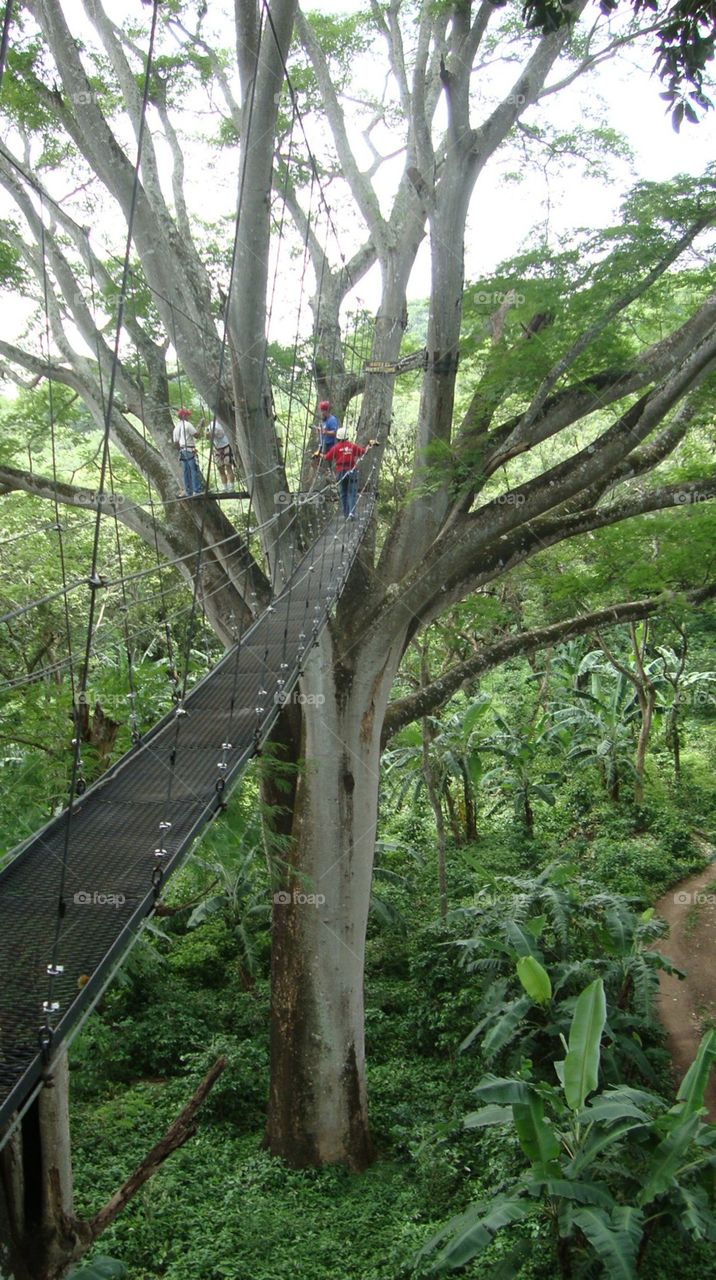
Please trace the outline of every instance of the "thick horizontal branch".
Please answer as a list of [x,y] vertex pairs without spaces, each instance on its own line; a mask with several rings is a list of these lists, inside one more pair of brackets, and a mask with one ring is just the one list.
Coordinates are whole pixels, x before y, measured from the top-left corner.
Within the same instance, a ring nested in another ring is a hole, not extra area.
[[[675,600],[672,592],[657,596],[610,606],[524,633],[507,636],[446,671],[441,677],[388,707],[384,721],[382,739],[383,745],[404,726],[438,709],[446,703],[466,680],[471,680],[514,657],[525,656],[601,627],[608,627],[646,618],[668,607]],[[682,598],[696,606],[716,596],[716,582],[685,594]]]
[[642,448],[634,451],[596,485],[579,495],[574,504],[568,504],[567,510],[584,510],[595,507],[605,493],[616,488],[621,483],[631,480],[652,470],[673,452],[686,435],[695,413],[695,406],[691,398],[687,397],[678,408],[670,423]]
[[169,540],[161,526],[157,525],[137,504],[125,498],[121,493],[107,492],[100,494],[91,489],[64,483],[43,475],[5,466],[0,466],[0,486],[4,492],[15,491],[37,497],[88,511],[95,511],[99,502],[103,514],[116,519],[138,535],[155,550],[155,535],[161,552],[169,558],[176,554],[176,544]]
[[534,524],[531,531],[541,549],[575,536],[609,526],[631,518],[671,507],[681,508],[716,500],[716,474],[702,480],[683,482],[648,490],[636,497],[631,496],[603,507],[597,507],[556,518],[546,517]]
[[[503,423],[490,434],[482,468],[485,478],[510,459],[535,447],[598,410],[608,408],[616,402],[647,387],[684,361],[716,323],[716,293],[712,292],[693,315],[681,326],[641,353],[628,368],[608,369],[558,391],[547,399],[528,434],[520,443],[514,443],[523,416],[519,414]],[[468,417],[456,442],[456,447],[478,443],[471,432]]]
[[448,606],[466,597],[470,592],[486,585],[553,546],[574,537],[619,523],[625,520],[675,506],[679,508],[716,499],[716,477],[706,480],[667,486],[605,506],[547,517],[515,532],[511,537],[500,539],[490,556],[482,558],[478,568],[461,580],[442,584],[439,610],[426,611],[419,621],[419,626],[423,627]]

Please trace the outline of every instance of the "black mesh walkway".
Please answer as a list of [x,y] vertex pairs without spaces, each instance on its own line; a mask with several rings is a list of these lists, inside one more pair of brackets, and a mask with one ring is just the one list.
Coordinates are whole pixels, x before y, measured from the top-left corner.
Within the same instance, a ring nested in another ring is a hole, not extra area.
[[370,512],[366,494],[351,522],[334,517],[293,574],[289,584],[239,642],[187,696],[184,714],[172,711],[75,803],[72,814],[57,962],[63,971],[48,979],[60,899],[68,811],[25,842],[0,873],[0,1145],[11,1116],[32,1092],[44,1069],[40,1030],[49,1021],[53,1028],[52,1053],[77,1023],[133,941],[157,897],[154,881],[176,869],[195,837],[222,806],[222,789],[236,779],[279,715],[281,698],[297,680],[302,654],[321,629],[348,573]]

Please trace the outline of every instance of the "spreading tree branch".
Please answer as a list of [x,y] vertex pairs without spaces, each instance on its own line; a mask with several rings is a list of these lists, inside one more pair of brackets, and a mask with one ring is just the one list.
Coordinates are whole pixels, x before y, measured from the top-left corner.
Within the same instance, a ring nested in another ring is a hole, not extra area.
[[[675,601],[674,593],[663,593],[658,596],[612,605],[562,621],[515,635],[510,635],[488,645],[466,660],[454,665],[439,678],[409,695],[390,704],[385,715],[382,740],[383,747],[402,727],[439,709],[456,693],[463,683],[476,679],[487,671],[515,657],[523,657],[602,627],[610,627],[647,618],[667,609]],[[716,582],[677,597],[696,607],[716,597]]]
[[512,446],[518,444],[524,439],[546,403],[547,399],[559,380],[574,364],[578,358],[605,329],[612,320],[636,300],[644,295],[694,241],[701,231],[712,225],[716,214],[716,207],[711,207],[698,219],[685,232],[641,279],[612,302],[592,324],[587,326],[555,364],[543,380],[513,436],[506,441],[505,450],[508,454]]

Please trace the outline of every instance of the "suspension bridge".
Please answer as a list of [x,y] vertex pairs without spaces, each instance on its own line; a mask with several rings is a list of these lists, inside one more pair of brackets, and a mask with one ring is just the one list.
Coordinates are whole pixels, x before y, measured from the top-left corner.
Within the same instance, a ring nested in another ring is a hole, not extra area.
[[195,839],[225,805],[225,795],[270,732],[299,675],[308,649],[317,639],[346,580],[371,511],[371,497],[364,492],[352,522],[333,514],[283,589],[243,637],[174,709],[62,814],[29,839],[0,872],[0,1134],[42,1079],[48,1057],[82,1021],[135,941],[142,923],[153,909],[165,879],[181,862]]
[[[86,646],[76,687],[73,680],[74,759],[68,804],[63,811],[9,854],[0,873],[0,1149],[38,1093],[53,1060],[81,1026],[128,953],[154,909],[162,889],[201,833],[224,810],[230,789],[267,738],[343,588],[371,517],[375,496],[375,465],[367,476],[352,519],[347,520],[326,500],[322,525],[308,540],[298,510],[276,512],[284,540],[295,522],[290,563],[274,574],[272,601],[190,692],[175,673],[174,706],[149,730],[140,734],[132,720],[133,746],[88,788],[81,774],[78,707],[86,706],[97,598],[104,583],[99,573],[99,524],[113,514],[122,592],[130,575],[124,574],[115,501],[104,501],[114,490],[109,447],[124,309],[131,278],[132,223],[141,170],[141,158],[159,0],[154,0],[134,177],[134,189],[117,311],[114,352],[108,386],[102,390],[105,426],[93,550],[86,583],[90,586]],[[47,378],[52,386],[48,254],[44,236],[47,207],[57,203],[3,149],[1,159],[38,199],[37,236],[42,260]],[[187,657],[199,597],[202,554],[212,549],[205,536],[208,502],[187,504],[196,514],[197,543]],[[62,523],[55,498],[55,523],[48,527],[57,533],[62,584],[53,595],[64,601],[68,641],[71,629],[67,599],[78,584],[66,578]],[[249,498],[246,528],[251,535],[251,501],[256,479],[249,459],[234,497]],[[53,482],[58,482],[58,448],[51,395],[49,403]],[[130,695],[133,704],[131,636],[125,633]],[[229,291],[231,297],[241,204],[239,196]],[[100,266],[83,227],[85,261]],[[218,374],[221,383],[227,336],[226,308]],[[154,499],[150,491],[151,518],[168,506],[166,498]],[[306,421],[298,458],[306,458],[310,430]],[[169,634],[162,586],[160,616]],[[34,607],[27,604],[5,616],[14,617]],[[244,554],[249,537],[235,534]],[[0,80],[8,37],[4,30]],[[210,412],[213,434],[218,411]],[[67,212],[55,207],[67,224]]]

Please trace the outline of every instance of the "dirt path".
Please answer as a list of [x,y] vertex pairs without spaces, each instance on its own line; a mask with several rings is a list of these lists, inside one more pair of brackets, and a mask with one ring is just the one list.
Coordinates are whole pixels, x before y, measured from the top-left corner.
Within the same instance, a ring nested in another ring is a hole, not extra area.
[[[709,1025],[716,1025],[716,860],[709,862],[702,871],[677,885],[655,904],[656,912],[671,926],[668,936],[656,944],[658,949],[686,973],[685,981],[666,974],[660,974],[660,990],[658,998],[658,1011],[666,1033],[666,1042],[673,1061],[675,1078],[679,1083],[693,1060],[702,1035]],[[716,1124],[716,1082],[713,1069],[705,1098],[710,1120]]]

